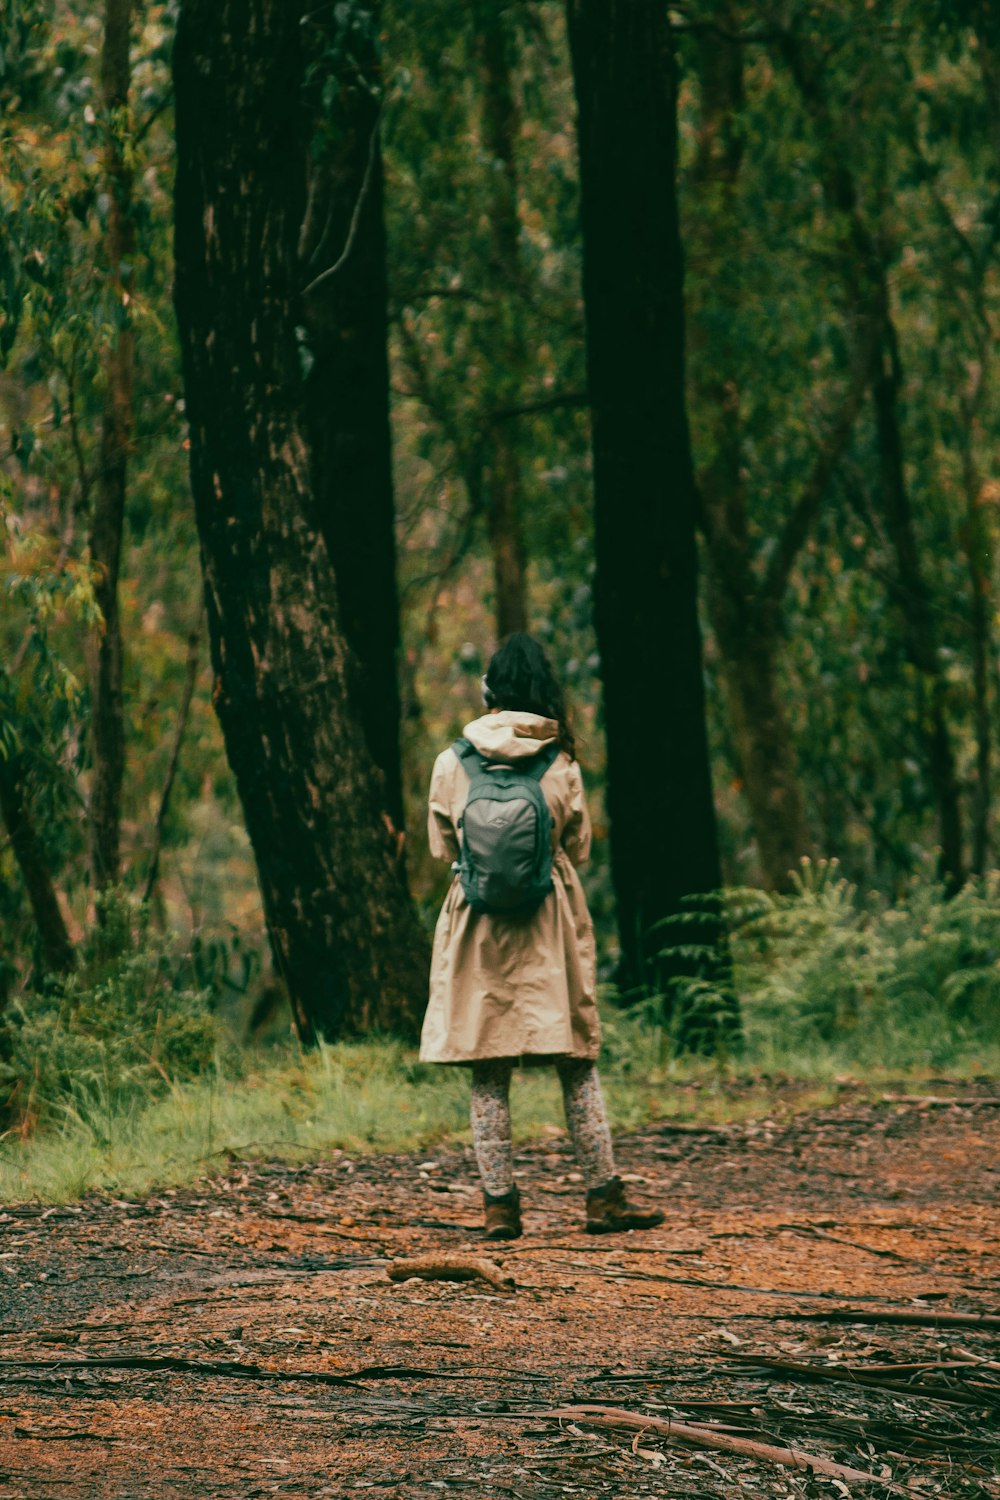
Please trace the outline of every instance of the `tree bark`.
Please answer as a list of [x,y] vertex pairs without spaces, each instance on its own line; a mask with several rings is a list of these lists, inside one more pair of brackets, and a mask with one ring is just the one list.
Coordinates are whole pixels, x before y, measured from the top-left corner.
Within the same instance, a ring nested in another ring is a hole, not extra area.
[[691,894],[715,891],[721,882],[706,731],[692,466],[684,394],[683,274],[675,189],[676,73],[666,10],[657,0],[568,0],[567,10],[577,104],[582,197],[583,277],[593,429],[596,557],[595,620],[601,657],[607,746],[607,801],[621,949],[620,978],[625,987],[641,984],[656,973],[654,958],[667,940],[657,925],[678,914]]
[[937,652],[930,595],[921,562],[904,466],[899,401],[902,378],[896,332],[888,307],[888,287],[882,287],[886,305],[882,321],[882,341],[872,386],[878,451],[881,506],[896,562],[897,601],[902,619],[907,655],[925,682],[926,692],[924,732],[928,759],[928,771],[937,801],[941,850],[938,870],[947,888],[954,893],[963,883],[962,823],[957,770],[949,732],[946,685]]
[[900,357],[883,252],[859,207],[858,190],[850,168],[850,144],[838,129],[827,100],[822,59],[810,54],[799,40],[787,34],[781,47],[816,133],[822,190],[830,207],[842,217],[845,278],[848,295],[871,336],[870,379],[879,469],[879,501],[896,564],[895,600],[901,616],[906,653],[921,678],[923,694],[923,727],[927,768],[936,807],[940,844],[939,873],[948,891],[956,891],[963,882],[962,821],[956,760],[950,734],[947,685],[939,660],[929,591],[920,556],[905,470],[900,405],[902,381]]
[[[511,331],[511,319],[503,315],[502,300],[516,291],[521,279],[517,173],[515,149],[518,120],[512,81],[510,24],[496,0],[478,0],[473,11],[482,108],[482,140],[490,178],[491,272],[500,315],[494,319],[498,331],[488,355],[501,375],[502,399],[518,400],[524,355]],[[486,517],[493,562],[497,637],[501,640],[511,632],[528,630],[527,557],[521,508],[522,473],[514,425],[496,421],[491,426],[485,466]]]
[[[744,795],[749,808],[764,880],[772,888],[785,889],[801,858],[812,852],[793,741],[778,682],[780,597],[770,605],[752,568],[737,381],[727,370],[726,350],[712,347],[694,362],[700,407],[710,427],[708,460],[697,473],[708,565],[707,607],[721,656],[721,674]],[[714,294],[725,299],[739,283],[736,193],[744,149],[737,119],[743,102],[743,47],[714,32],[698,41],[698,70],[701,104],[694,179],[705,214],[695,213],[691,234],[702,236],[701,261],[710,263]],[[724,8],[719,16],[727,32],[737,32],[739,21]]]
[[375,1028],[413,1031],[426,997],[427,945],[405,889],[396,830],[385,809],[384,781],[369,750],[357,696],[358,675],[341,621],[335,575],[317,495],[314,422],[296,330],[303,326],[303,277],[299,251],[308,204],[307,167],[316,124],[303,87],[308,69],[326,67],[329,58],[303,21],[303,8],[278,0],[188,0],[182,7],[174,61],[177,117],[176,294],[191,437],[191,477],[201,542],[217,707],[257,863],[271,940],[302,1037],[359,1035]]
[[153,827],[153,834],[146,879],[142,898],[143,904],[148,905],[152,900],[159,875],[163,836],[197,678],[200,631],[196,630],[189,635],[184,678],[176,726],[165,778]]
[[381,63],[374,21],[358,30],[353,10],[340,19],[317,11],[306,22],[306,44],[330,58],[311,87],[314,93],[332,78],[337,87],[332,103],[315,111],[323,123],[308,166],[306,207],[299,242],[303,284],[304,360],[310,365],[305,383],[314,484],[320,525],[337,580],[340,624],[357,670],[352,689],[371,755],[384,776],[384,806],[396,828],[404,826],[399,730],[400,721],[399,660],[400,636],[389,401],[384,175],[380,142]]
[[125,763],[123,687],[123,649],[118,593],[129,452],[132,430],[133,340],[130,304],[135,235],[132,211],[133,172],[128,155],[129,47],[133,0],[106,0],[101,68],[101,90],[106,136],[104,173],[109,201],[104,241],[115,328],[104,364],[105,388],[89,550],[96,577],[95,596],[102,615],[103,627],[91,654],[91,744],[93,764],[89,811],[92,877],[95,889],[101,890],[119,879],[121,800]]
[[62,914],[43,847],[32,818],[23,783],[19,776],[17,759],[5,760],[0,756],[0,810],[22,878],[36,924],[41,965],[45,973],[59,974],[68,972],[75,965],[75,954]]
[[488,498],[486,516],[493,563],[496,630],[499,641],[514,632],[525,632],[529,629],[526,582],[527,557],[520,514],[521,467],[514,441],[506,434],[497,436],[491,446],[485,480]]
[[[778,680],[779,633],[762,623],[763,609],[735,610],[733,599],[720,599],[716,583],[709,590],[711,616],[719,647],[722,683],[743,791],[750,811],[761,867],[766,884],[772,889],[787,890],[802,858],[811,852],[791,731]],[[737,626],[734,614],[744,622]]]
[[963,404],[964,428],[962,440],[962,460],[965,512],[962,540],[970,586],[973,668],[974,714],[976,741],[976,776],[972,805],[972,824],[971,873],[980,877],[985,871],[989,855],[992,769],[992,729],[989,692],[989,664],[992,654],[991,538],[983,497],[983,483],[974,452],[977,419],[986,384],[985,371],[991,352],[983,339],[978,372],[974,379],[974,389]]
[[[989,692],[990,664],[994,656],[991,621],[994,616],[991,561],[992,537],[975,448],[988,387],[993,340],[984,287],[986,269],[1000,235],[1000,195],[995,195],[989,212],[993,241],[974,271],[973,301],[976,320],[976,355],[969,391],[963,402],[962,466],[966,505],[963,543],[970,583],[972,614],[974,706],[976,730],[976,779],[972,810],[971,873],[981,875],[987,867],[990,845],[993,738]],[[957,19],[966,21],[974,30],[996,169],[1000,169],[1000,0],[963,0]]]

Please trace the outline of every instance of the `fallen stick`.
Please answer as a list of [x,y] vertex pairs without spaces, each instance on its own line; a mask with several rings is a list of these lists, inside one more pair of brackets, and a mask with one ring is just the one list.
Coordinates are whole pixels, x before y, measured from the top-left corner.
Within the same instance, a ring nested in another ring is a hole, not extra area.
[[946,1351],[965,1364],[977,1365],[988,1370],[1000,1370],[1000,1362],[986,1359],[972,1351],[966,1350],[960,1346]]
[[879,1476],[794,1448],[779,1447],[752,1439],[736,1437],[691,1424],[652,1417],[623,1409],[584,1404],[564,1407],[532,1414],[547,1419],[569,1420],[599,1427],[650,1432],[677,1442],[777,1464],[802,1472],[811,1469],[814,1473],[852,1483],[878,1484],[895,1493],[906,1493],[900,1486]]
[[882,1094],[882,1103],[897,1103],[936,1108],[953,1106],[964,1107],[1000,1107],[1000,1096],[980,1096],[954,1097],[929,1095],[925,1096],[908,1094]]
[[889,1258],[899,1261],[912,1261],[913,1257],[906,1256],[893,1250],[873,1246],[831,1233],[814,1225],[799,1225],[791,1223],[777,1224],[777,1229],[828,1241],[846,1246],[878,1257]]
[[[996,1394],[982,1390],[973,1391],[963,1386],[949,1386],[945,1384],[916,1384],[888,1375],[875,1374],[873,1369],[858,1365],[819,1364],[763,1355],[734,1353],[728,1357],[746,1370],[753,1368],[789,1374],[803,1380],[815,1380],[894,1391],[957,1404],[983,1405],[984,1401],[996,1400]],[[967,1371],[976,1367],[967,1362],[957,1367]],[[956,1369],[955,1362],[943,1367]],[[943,1368],[939,1363],[929,1368]],[[926,1365],[915,1368],[927,1369]]]
[[935,1370],[974,1371],[975,1369],[1000,1370],[1000,1363],[983,1359],[970,1354],[960,1357],[946,1360],[930,1360],[921,1362],[851,1365],[843,1366],[852,1372],[874,1375],[905,1375]]
[[[0,1359],[0,1375],[19,1369],[57,1374],[61,1371],[76,1369],[137,1371],[187,1374],[265,1382],[298,1382],[338,1386],[356,1386],[368,1380],[448,1382],[482,1381],[484,1369],[494,1381],[514,1383],[546,1381],[551,1377],[543,1373],[506,1365],[484,1365],[480,1362],[473,1368],[432,1369],[406,1365],[372,1365],[336,1373],[298,1368],[276,1369],[250,1362],[198,1360],[179,1356],[127,1355],[96,1356],[68,1356],[47,1358],[15,1357]],[[425,1346],[433,1348],[472,1348],[469,1344],[436,1341]]]
[[787,1320],[803,1321],[846,1322],[876,1325],[880,1324],[936,1328],[948,1327],[967,1328],[1000,1328],[1000,1315],[988,1313],[926,1312],[906,1310],[892,1311],[880,1311],[841,1307],[828,1309],[821,1312],[790,1312],[783,1315]]
[[353,1385],[363,1380],[386,1379],[390,1380],[413,1379],[435,1380],[448,1379],[478,1379],[477,1373],[444,1372],[409,1366],[372,1366],[342,1373],[302,1370],[275,1370],[249,1362],[233,1361],[206,1361],[177,1356],[121,1355],[122,1356],[58,1357],[50,1359],[0,1359],[0,1369],[17,1369],[53,1371],[78,1369],[103,1370],[131,1370],[217,1376],[266,1382],[300,1381],[333,1386]]
[[625,1254],[653,1256],[658,1260],[680,1255],[704,1255],[704,1248],[662,1247],[615,1245],[547,1241],[539,1236],[538,1240],[518,1245],[511,1244],[504,1247],[504,1255],[524,1253],[540,1256],[552,1250],[580,1253],[587,1252],[608,1255],[621,1255]]
[[454,1281],[459,1282],[480,1279],[500,1290],[514,1290],[516,1285],[514,1278],[504,1274],[496,1263],[485,1258],[466,1254],[441,1254],[395,1259],[387,1267],[387,1275],[392,1282],[401,1282],[411,1278]]

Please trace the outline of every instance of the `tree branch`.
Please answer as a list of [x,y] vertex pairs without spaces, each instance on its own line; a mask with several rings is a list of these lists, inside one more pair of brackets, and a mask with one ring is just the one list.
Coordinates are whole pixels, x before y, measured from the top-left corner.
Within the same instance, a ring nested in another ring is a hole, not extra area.
[[305,297],[342,269],[350,255],[357,237],[361,216],[369,191],[374,171],[382,112],[380,107],[371,132],[365,170],[360,189],[353,208],[347,236],[342,252],[335,262],[306,285],[301,295]]
[[571,391],[555,394],[506,408],[498,409],[491,413],[489,419],[490,423],[497,423],[525,416],[563,408],[578,408],[588,406],[590,399],[587,391]]
[[848,388],[816,454],[811,471],[784,525],[759,590],[759,599],[763,605],[777,605],[784,595],[794,563],[820,511],[833,472],[848,443],[868,388],[874,339],[869,331],[856,356]]
[[199,641],[199,631],[195,630],[189,636],[185,675],[174,738],[153,832],[153,840],[147,877],[142,898],[143,904],[149,904],[157,881],[164,826],[178,766],[181,748],[185,732],[197,677]]

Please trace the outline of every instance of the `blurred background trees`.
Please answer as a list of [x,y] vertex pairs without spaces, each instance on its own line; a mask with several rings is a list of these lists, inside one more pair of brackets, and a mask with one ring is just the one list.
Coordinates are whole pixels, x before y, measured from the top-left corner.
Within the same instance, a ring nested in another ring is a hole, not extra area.
[[[344,695],[381,782],[388,841],[405,821],[408,888],[428,921],[448,880],[423,847],[423,801],[431,758],[478,709],[478,678],[500,632],[527,623],[565,671],[598,835],[588,886],[607,975],[618,958],[614,883],[629,919],[628,879],[679,873],[668,904],[712,882],[711,835],[660,811],[642,853],[609,860],[608,819],[639,822],[669,764],[674,735],[701,735],[696,699],[705,694],[705,782],[678,788],[688,811],[712,775],[722,881],[783,889],[802,854],[836,856],[850,879],[890,897],[939,878],[950,891],[996,864],[998,394],[993,361],[1000,296],[1000,44],[995,7],[980,0],[794,8],[712,0],[650,10],[664,48],[642,73],[667,110],[655,126],[638,86],[618,153],[618,206],[582,215],[576,119],[597,118],[599,79],[572,63],[570,42],[601,50],[584,26],[614,28],[621,4],[436,0],[331,6],[327,39],[302,38],[302,69],[292,80],[260,63],[260,107],[299,108],[313,123],[296,162],[302,276],[282,301],[249,242],[233,296],[252,293],[281,326],[286,386],[299,380],[308,479],[350,661]],[[169,69],[178,5],[108,3],[108,20],[130,19],[126,74],[112,24],[77,0],[17,0],[0,18],[0,527],[0,990],[11,996],[79,962],[109,882],[147,900],[151,922],[190,956],[195,984],[250,1012],[274,984],[253,854],[241,809],[235,709],[227,760],[207,639],[173,289],[175,98]],[[681,693],[666,614],[656,614],[657,518],[676,524],[690,508],[696,524],[703,672]],[[656,309],[680,289],[665,241],[648,255],[639,237],[670,211],[671,169],[654,133],[675,122],[692,482],[684,478],[684,414],[653,368],[664,346]],[[601,511],[601,400],[636,418],[644,401],[655,459],[633,452],[635,482]],[[633,295],[632,364],[614,367],[595,331],[586,265],[596,297]],[[634,595],[620,641],[594,627],[594,593],[614,549]],[[239,408],[220,350],[200,409]],[[604,748],[631,744],[617,795]]]

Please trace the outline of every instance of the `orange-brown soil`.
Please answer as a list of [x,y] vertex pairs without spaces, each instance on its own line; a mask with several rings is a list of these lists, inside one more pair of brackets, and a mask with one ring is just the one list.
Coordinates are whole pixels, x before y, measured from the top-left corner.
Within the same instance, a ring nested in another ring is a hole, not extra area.
[[[987,1084],[949,1105],[850,1100],[824,1112],[705,1130],[657,1125],[619,1142],[619,1162],[633,1189],[668,1209],[662,1230],[596,1239],[582,1233],[582,1194],[565,1141],[554,1139],[519,1153],[527,1234],[495,1255],[518,1285],[508,1293],[483,1282],[390,1281],[387,1264],[402,1255],[492,1251],[479,1238],[480,1205],[470,1153],[444,1150],[432,1158],[340,1155],[311,1167],[231,1162],[224,1177],[134,1203],[95,1198],[73,1207],[10,1206],[0,1214],[0,1498],[34,1500],[375,1496],[683,1496],[897,1494],[1000,1496],[1000,1110]],[[875,1489],[756,1456],[678,1443],[661,1433],[595,1425],[593,1413],[558,1419],[543,1414],[571,1404],[624,1410],[820,1456],[876,1476]],[[995,1322],[946,1324],[952,1314],[985,1314]],[[918,1322],[882,1321],[905,1311]]]

